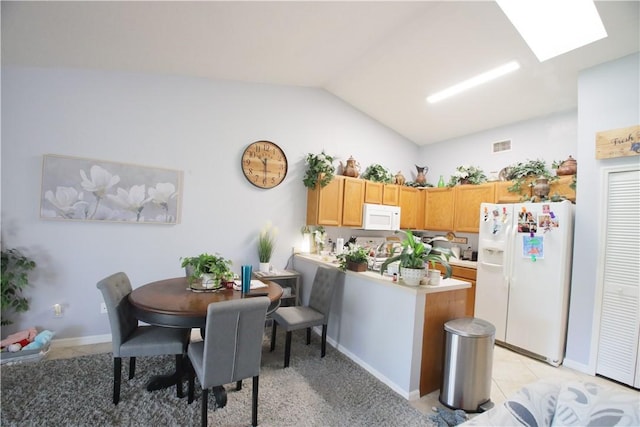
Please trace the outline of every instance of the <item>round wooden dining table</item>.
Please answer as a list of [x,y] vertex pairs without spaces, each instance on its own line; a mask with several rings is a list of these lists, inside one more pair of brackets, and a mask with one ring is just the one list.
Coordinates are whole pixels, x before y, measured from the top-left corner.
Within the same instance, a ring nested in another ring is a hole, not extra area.
[[271,302],[268,313],[278,308],[283,291],[280,285],[272,281],[262,281],[268,286],[253,290],[246,294],[238,290],[224,288],[216,291],[194,291],[190,287],[187,277],[179,277],[147,283],[133,290],[129,296],[129,301],[133,307],[135,317],[146,323],[165,327],[188,328],[205,328],[207,310],[209,303],[259,296],[268,296]]

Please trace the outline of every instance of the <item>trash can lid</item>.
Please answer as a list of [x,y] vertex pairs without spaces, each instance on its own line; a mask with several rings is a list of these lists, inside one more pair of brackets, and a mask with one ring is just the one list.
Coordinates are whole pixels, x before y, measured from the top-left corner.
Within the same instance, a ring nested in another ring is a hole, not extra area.
[[496,330],[494,325],[482,319],[470,317],[465,317],[451,320],[446,322],[444,326],[445,330],[454,334],[469,337],[482,337],[494,335]]

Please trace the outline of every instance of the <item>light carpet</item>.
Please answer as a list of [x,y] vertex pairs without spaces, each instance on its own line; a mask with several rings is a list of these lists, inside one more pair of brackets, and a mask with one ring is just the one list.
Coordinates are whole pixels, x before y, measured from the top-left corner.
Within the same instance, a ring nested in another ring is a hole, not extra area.
[[[177,399],[175,387],[151,392],[145,390],[146,381],[153,375],[168,373],[174,369],[174,358],[170,356],[137,358],[135,379],[128,380],[128,358],[124,361],[120,403],[116,407],[112,402],[113,367],[112,354],[108,353],[60,360],[44,360],[37,362],[1,366],[1,426],[36,426],[192,426],[200,424],[200,389],[196,379],[196,400],[189,406],[186,398]],[[326,357],[321,360],[319,337],[313,335],[311,346],[304,345],[304,332],[293,333],[291,367],[283,369],[284,336],[279,333],[278,345],[273,353],[269,352],[266,336],[263,349],[259,389],[258,423],[262,426],[429,426],[433,424],[427,416],[410,406],[409,402],[332,347],[328,347]],[[251,379],[243,381],[242,391],[235,391],[235,384],[227,385],[228,399],[227,405],[214,411],[214,397],[210,392],[208,420],[211,426],[245,426],[251,424]],[[187,384],[185,380],[184,389],[186,395]]]

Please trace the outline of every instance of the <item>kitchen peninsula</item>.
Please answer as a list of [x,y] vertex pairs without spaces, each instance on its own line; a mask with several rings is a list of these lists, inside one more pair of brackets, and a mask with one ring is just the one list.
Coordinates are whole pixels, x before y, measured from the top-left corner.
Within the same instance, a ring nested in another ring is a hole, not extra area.
[[[344,286],[337,287],[332,304],[327,335],[328,342],[408,400],[413,400],[440,388],[442,377],[442,362],[444,342],[443,324],[451,319],[465,316],[467,301],[467,290],[471,283],[451,278],[443,280],[440,285],[412,287],[393,281],[391,277],[373,271],[359,272],[345,271]],[[318,265],[327,265],[338,268],[333,259],[311,254],[296,254],[293,259],[293,266],[302,276],[301,292],[303,304],[308,303],[314,276]]]

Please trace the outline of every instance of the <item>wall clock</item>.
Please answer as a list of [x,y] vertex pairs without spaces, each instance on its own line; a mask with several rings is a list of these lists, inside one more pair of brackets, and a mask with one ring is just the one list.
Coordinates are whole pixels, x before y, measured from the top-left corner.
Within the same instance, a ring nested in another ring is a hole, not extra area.
[[279,146],[272,142],[263,140],[254,142],[247,146],[242,156],[242,171],[249,182],[258,187],[267,189],[272,188],[280,184],[285,178],[288,168],[288,164],[286,156],[284,152]]

